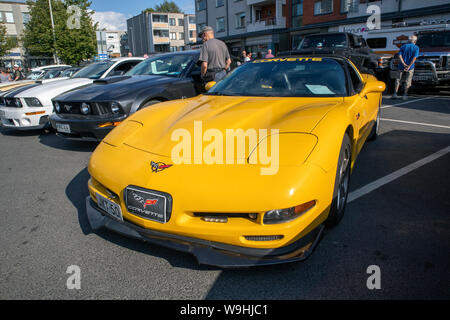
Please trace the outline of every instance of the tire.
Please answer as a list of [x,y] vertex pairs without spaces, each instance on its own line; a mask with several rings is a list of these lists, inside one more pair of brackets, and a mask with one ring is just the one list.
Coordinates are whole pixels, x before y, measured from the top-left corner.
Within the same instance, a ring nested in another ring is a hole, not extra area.
[[335,181],[334,193],[329,215],[325,223],[326,227],[331,227],[337,225],[342,219],[344,214],[347,201],[349,187],[351,166],[351,156],[352,152],[351,143],[350,139],[347,133],[344,136],[340,151]]
[[377,116],[375,124],[372,129],[371,132],[368,137],[368,141],[373,141],[377,139],[379,132],[379,126],[381,113],[381,109],[379,106]]

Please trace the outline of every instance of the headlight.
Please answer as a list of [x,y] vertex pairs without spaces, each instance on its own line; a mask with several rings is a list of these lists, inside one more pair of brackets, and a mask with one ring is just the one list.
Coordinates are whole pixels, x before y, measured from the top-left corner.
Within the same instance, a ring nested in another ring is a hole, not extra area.
[[116,115],[118,115],[120,113],[121,109],[120,104],[116,102],[112,102],[111,107],[111,112]]
[[55,102],[54,105],[55,107],[55,111],[58,113],[60,113],[61,109],[61,107],[59,103],[57,102]]
[[21,98],[15,98],[14,100],[14,104],[15,102],[16,107],[20,108],[22,107],[22,103],[20,99]]
[[313,200],[298,206],[286,209],[273,210],[269,211],[264,214],[263,223],[266,224],[275,224],[284,223],[293,220],[297,218],[306,212],[310,209],[315,206],[316,202],[317,201]]
[[31,107],[42,107],[42,105],[39,99],[32,97],[34,98],[26,98],[24,99],[27,105]]
[[81,113],[85,115],[89,114],[90,113],[90,109],[91,109],[89,104],[85,103],[82,103],[81,108]]

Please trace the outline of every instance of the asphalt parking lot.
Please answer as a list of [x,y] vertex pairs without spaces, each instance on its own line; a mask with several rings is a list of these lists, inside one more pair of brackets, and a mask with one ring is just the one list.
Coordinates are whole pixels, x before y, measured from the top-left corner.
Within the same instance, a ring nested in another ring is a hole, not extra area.
[[[96,144],[64,141],[53,134],[37,132],[16,132],[0,127],[0,204],[0,299],[322,299],[450,299],[450,95],[415,95],[409,101],[383,99],[381,133],[377,140],[366,144],[357,162],[351,181],[351,194],[344,219],[337,227],[327,230],[313,255],[305,262],[258,268],[227,270],[199,266],[191,256],[126,238],[107,231],[92,232],[86,219],[85,198],[88,194],[86,165]],[[66,285],[68,266],[79,266],[81,273],[81,289],[69,290]],[[367,267],[377,265],[381,273],[381,289],[369,290],[366,284],[368,278]]]

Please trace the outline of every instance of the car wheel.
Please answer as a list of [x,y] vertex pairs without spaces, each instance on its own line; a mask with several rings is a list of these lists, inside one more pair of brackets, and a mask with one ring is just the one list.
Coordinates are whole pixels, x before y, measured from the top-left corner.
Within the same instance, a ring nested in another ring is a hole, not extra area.
[[351,142],[348,134],[345,133],[340,152],[336,175],[334,193],[329,215],[325,223],[326,226],[329,227],[337,225],[343,217],[347,201],[348,194],[349,188],[351,165],[351,155],[352,151],[351,146]]
[[374,141],[378,137],[379,129],[380,118],[381,110],[379,106],[378,111],[376,121],[372,129],[370,135],[369,133],[368,140],[370,141]]

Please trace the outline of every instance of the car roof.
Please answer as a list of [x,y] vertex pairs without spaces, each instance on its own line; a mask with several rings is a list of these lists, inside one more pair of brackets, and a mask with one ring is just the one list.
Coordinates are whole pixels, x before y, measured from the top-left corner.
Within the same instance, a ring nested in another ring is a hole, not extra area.
[[70,65],[60,64],[58,65],[50,65],[33,68],[31,71],[33,72],[34,71],[40,71],[48,69],[64,67],[71,67]]

